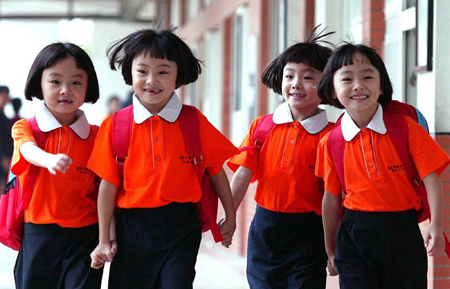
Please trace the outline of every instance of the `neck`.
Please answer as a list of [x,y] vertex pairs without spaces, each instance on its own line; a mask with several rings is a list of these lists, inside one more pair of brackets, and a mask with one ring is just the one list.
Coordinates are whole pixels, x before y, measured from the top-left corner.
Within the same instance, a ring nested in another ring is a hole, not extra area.
[[302,121],[307,119],[316,115],[320,112],[320,109],[317,107],[312,108],[314,109],[297,110],[290,107],[291,112],[292,116],[295,121]]
[[377,110],[377,107],[374,108],[376,109],[371,111],[357,112],[358,113],[352,112],[352,113],[347,111],[357,126],[361,129],[366,128],[374,116]]

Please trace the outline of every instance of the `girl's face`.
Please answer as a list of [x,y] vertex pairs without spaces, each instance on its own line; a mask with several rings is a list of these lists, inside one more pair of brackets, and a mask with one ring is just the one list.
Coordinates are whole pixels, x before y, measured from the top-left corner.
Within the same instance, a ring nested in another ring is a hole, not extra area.
[[141,103],[154,115],[158,114],[169,100],[175,89],[178,70],[175,62],[164,59],[151,58],[149,54],[141,53],[135,57],[132,63],[132,76],[133,88]]
[[304,120],[316,114],[318,105],[322,102],[318,96],[316,87],[323,73],[302,63],[298,63],[288,62],[283,69],[282,92],[284,98],[288,103],[295,120]]
[[76,60],[70,56],[57,62],[49,68],[43,70],[41,81],[41,87],[43,95],[43,99],[47,107],[59,122],[64,125],[71,125],[75,120],[75,114],[79,107],[84,103],[88,84],[88,76],[86,71],[77,67]]
[[353,65],[343,66],[334,73],[333,82],[335,94],[334,97],[338,99],[352,117],[365,116],[372,118],[377,109],[379,95],[382,94],[379,71],[373,66],[367,58],[359,53],[356,53],[353,58]]

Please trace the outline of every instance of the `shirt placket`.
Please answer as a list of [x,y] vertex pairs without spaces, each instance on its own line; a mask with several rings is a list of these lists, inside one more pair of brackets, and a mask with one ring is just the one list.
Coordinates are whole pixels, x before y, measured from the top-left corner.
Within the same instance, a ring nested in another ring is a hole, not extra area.
[[370,130],[366,129],[362,129],[360,135],[361,142],[363,155],[364,155],[364,159],[367,172],[369,177],[378,175],[378,171],[373,149]]
[[60,127],[60,136],[58,148],[58,153],[69,155],[70,141],[71,130],[69,127],[65,126],[64,125],[61,129]]
[[163,132],[163,123],[162,119],[158,116],[156,116],[151,118],[152,124],[151,128],[152,128],[151,136],[152,140],[153,156],[153,167],[156,169],[160,169],[164,168],[164,155]]
[[279,169],[286,170],[290,170],[292,166],[293,158],[297,142],[300,132],[301,126],[299,122],[293,122],[291,126],[288,131],[287,135],[285,139],[284,150],[282,156],[281,164],[281,168]]

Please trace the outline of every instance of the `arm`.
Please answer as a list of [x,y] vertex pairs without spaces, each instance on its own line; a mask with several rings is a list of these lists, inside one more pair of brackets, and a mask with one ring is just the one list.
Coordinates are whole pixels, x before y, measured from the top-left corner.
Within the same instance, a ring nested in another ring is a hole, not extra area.
[[55,175],[57,171],[64,173],[69,169],[72,162],[71,158],[64,154],[52,154],[45,151],[38,147],[36,143],[32,142],[24,142],[20,147],[20,152],[23,157],[30,163],[37,166],[47,168],[52,175]]
[[324,230],[325,242],[325,246],[328,257],[328,269],[331,276],[335,276],[339,274],[334,264],[335,252],[336,248],[335,239],[339,224],[340,220],[340,216],[341,196],[337,196],[325,191],[324,197],[322,203],[322,214]]
[[445,243],[443,235],[444,204],[444,198],[442,185],[440,180],[435,171],[425,177],[423,180],[427,192],[431,215],[431,221],[429,226],[425,233],[424,240],[427,251],[430,256],[435,256],[444,252],[444,245]]
[[231,189],[233,201],[235,208],[236,212],[237,211],[246,193],[251,180],[253,175],[253,173],[249,168],[242,166],[240,166],[236,171],[232,178],[231,183]]
[[98,204],[99,228],[99,243],[90,256],[92,260],[91,267],[97,269],[102,268],[105,262],[111,262],[116,249],[111,244],[111,236],[115,238],[115,229],[113,233],[110,228],[115,222],[113,217],[115,206],[115,201],[117,192],[117,188],[112,184],[104,180],[102,180],[99,187]]
[[233,235],[236,228],[236,215],[228,179],[223,169],[215,176],[210,176],[211,182],[221,202],[224,209],[225,215],[224,219],[220,223],[220,229],[224,239],[222,242],[222,245],[228,248],[231,244]]

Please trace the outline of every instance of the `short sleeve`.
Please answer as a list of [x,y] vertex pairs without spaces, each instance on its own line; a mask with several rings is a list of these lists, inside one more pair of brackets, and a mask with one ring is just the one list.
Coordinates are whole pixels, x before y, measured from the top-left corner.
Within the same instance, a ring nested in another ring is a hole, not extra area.
[[411,156],[418,171],[421,178],[422,179],[431,173],[436,172],[439,176],[450,163],[450,158],[444,150],[423,128],[423,127],[408,117],[405,117],[408,125],[409,134],[408,135],[409,148]]
[[235,172],[241,165],[251,170],[253,174],[251,182],[255,182],[258,178],[258,174],[259,158],[260,149],[256,148],[252,148],[255,142],[254,135],[256,129],[263,118],[263,115],[253,121],[250,127],[249,133],[247,135],[244,139],[239,148],[241,149],[246,148],[248,149],[244,150],[238,155],[233,156],[228,162],[227,164],[230,169]]
[[332,159],[331,153],[328,147],[328,141],[329,133],[323,137],[319,143],[317,150],[317,156],[315,170],[315,175],[318,177],[323,179],[325,184],[325,190],[329,192],[334,195],[341,195],[341,188],[337,172]]
[[14,124],[12,130],[12,137],[14,141],[14,148],[12,160],[12,170],[13,174],[17,175],[21,175],[25,170],[29,164],[27,160],[21,155],[20,150],[21,145],[27,142],[31,142],[36,143],[31,127],[26,119],[21,119]]
[[200,129],[202,145],[202,149],[205,153],[206,159],[206,169],[210,175],[217,175],[223,167],[225,161],[231,157],[235,155],[240,153],[239,149],[234,146],[221,132],[214,127],[200,111],[198,111],[200,123]]
[[110,116],[102,123],[100,127],[98,132],[93,150],[88,162],[88,168],[95,172],[100,178],[118,187],[119,187],[121,183],[121,179],[119,173],[118,167],[113,154],[112,149],[112,122],[113,116]]

